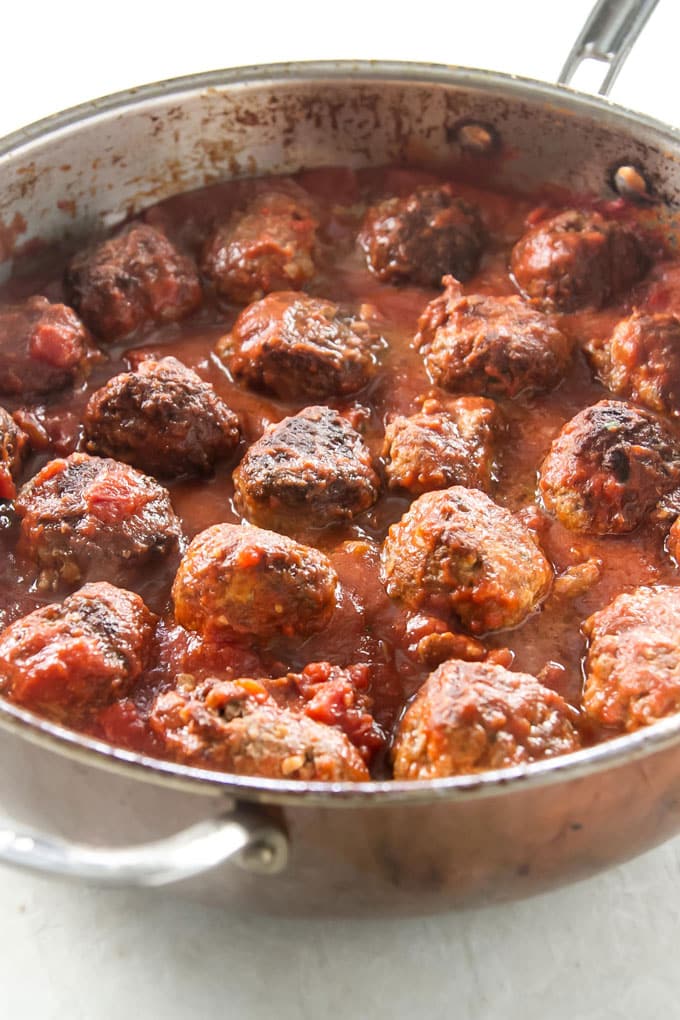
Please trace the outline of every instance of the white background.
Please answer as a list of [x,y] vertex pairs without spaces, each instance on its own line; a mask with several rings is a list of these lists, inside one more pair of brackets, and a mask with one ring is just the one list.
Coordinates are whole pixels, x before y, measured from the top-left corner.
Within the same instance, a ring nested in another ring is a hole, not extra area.
[[[119,1020],[123,1017],[209,1020],[213,1017],[254,1018],[454,1018],[462,1020],[654,1020],[679,1016],[680,840],[588,882],[520,904],[417,921],[284,922],[250,918],[200,906],[167,891],[140,895],[83,888],[0,870],[0,1017],[49,1020]],[[409,59],[482,66],[553,80],[591,5],[589,0],[476,0],[438,4],[427,0],[405,5],[346,0],[338,4],[302,2],[216,3],[85,3],[54,0],[48,4],[6,0],[2,22],[0,135],[65,106],[132,85],[216,67],[278,60],[346,57]],[[616,100],[679,125],[677,47],[680,11],[676,0],[662,0],[614,91]]]

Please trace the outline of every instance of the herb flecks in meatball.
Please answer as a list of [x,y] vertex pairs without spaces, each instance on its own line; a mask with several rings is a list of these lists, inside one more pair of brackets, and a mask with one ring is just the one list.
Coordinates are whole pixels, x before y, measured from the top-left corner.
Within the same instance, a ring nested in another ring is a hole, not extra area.
[[65,305],[51,302],[41,296],[33,296],[22,303],[0,307],[0,393],[9,395],[44,394],[59,390],[80,380],[89,373],[90,363],[95,352],[89,333],[74,311]]
[[650,413],[622,402],[605,400],[580,412],[564,426],[554,441],[540,469],[539,488],[546,509],[566,527],[574,531],[599,535],[627,533],[633,530],[643,521],[664,495],[680,485],[680,445],[667,425]]
[[462,296],[457,280],[448,276],[444,281],[445,291],[427,306],[420,318],[414,343],[424,356],[426,366],[434,383],[451,392],[474,393],[511,397],[551,390],[563,379],[571,360],[572,345],[550,317],[528,306],[519,297],[495,297],[480,295]]
[[245,304],[256,300],[273,291],[302,289],[315,273],[314,259],[317,223],[303,195],[297,196],[281,191],[272,191],[256,196],[242,213],[236,214],[220,225],[206,243],[202,259],[202,271],[213,283],[218,293],[229,300]]
[[425,492],[458,485],[488,491],[496,479],[495,446],[501,423],[498,408],[492,400],[473,396],[444,401],[431,397],[424,400],[421,411],[411,416],[396,416],[386,427],[382,455],[385,460],[385,470],[390,488],[417,496]]
[[212,387],[175,358],[168,357],[158,361],[151,359],[143,361],[137,370],[116,376],[90,397],[83,421],[88,452],[119,459],[155,476],[173,476],[209,473],[217,460],[232,453],[240,440],[240,429],[237,417],[217,395]]
[[370,269],[381,281],[394,284],[406,282],[436,288],[447,273],[463,281],[468,279],[475,273],[484,242],[484,232],[478,210],[470,203],[457,196],[450,184],[436,187],[421,187],[405,198],[389,198],[368,210],[359,238]]
[[607,340],[590,343],[589,352],[600,381],[616,395],[629,398],[657,412],[680,419],[680,317],[671,313],[653,314],[635,311],[631,316],[621,321]]
[[234,474],[237,508],[252,523],[286,532],[295,533],[308,527],[317,528],[349,521],[374,504],[378,496],[379,480],[374,470],[370,453],[360,436],[338,412],[323,406],[312,406],[268,428],[260,439],[250,447]]
[[176,620],[183,626],[207,636],[226,632],[266,639],[274,637],[300,638],[320,630],[328,623],[335,608],[337,577],[327,557],[320,552],[276,533],[247,525],[220,524],[203,531],[191,543],[180,565],[173,587],[173,596]]
[[25,432],[18,426],[12,417],[4,408],[0,406],[0,502],[14,499],[16,492],[16,482],[21,472],[29,447],[29,439]]
[[294,292],[276,292],[248,306],[238,317],[231,332],[219,341],[216,350],[219,357],[227,364],[235,379],[253,389],[273,394],[283,399],[320,398],[352,394],[363,388],[375,374],[377,363],[377,336],[366,321],[343,310],[334,302]]
[[86,585],[61,603],[45,606],[14,622],[0,636],[0,691],[13,701],[42,711],[66,722],[97,710],[125,695],[150,661],[156,619],[138,595],[103,582]]
[[387,593],[411,609],[457,617],[474,635],[516,626],[541,602],[550,587],[553,571],[531,533],[510,513],[478,490],[453,487],[446,490],[426,493],[418,498],[399,522],[391,527],[382,550],[382,571]]
[[190,258],[180,253],[164,234],[149,225],[136,223],[128,226],[118,234],[76,255],[67,268],[65,283],[68,298],[97,337],[107,341],[114,341],[150,325],[181,320],[193,312],[201,304],[202,292],[195,266]]
[[434,779],[526,764],[577,750],[581,745],[574,723],[574,713],[560,695],[543,685],[530,674],[511,672],[497,664],[454,661],[443,663],[426,681],[407,710],[398,729],[393,749],[394,779]]
[[51,588],[62,582],[73,586],[85,578],[92,580],[117,580],[139,567],[178,551],[182,527],[172,508],[168,492],[153,479],[118,461],[76,453],[67,458],[52,460],[20,490],[14,507],[21,520],[19,553],[38,567],[40,587]]
[[680,710],[680,588],[659,586],[638,588],[631,592],[619,595],[604,609],[592,615],[583,625],[584,634],[590,640],[585,669],[586,676],[583,694],[583,707],[588,717],[598,725],[618,732],[633,731]]
[[627,291],[645,275],[649,266],[649,259],[639,238],[628,226],[615,221],[608,221],[598,212],[588,214],[573,210],[567,210],[550,219],[542,221],[531,227],[516,244],[512,252],[511,267],[517,285],[522,295],[549,310],[568,312],[583,308],[600,308]]

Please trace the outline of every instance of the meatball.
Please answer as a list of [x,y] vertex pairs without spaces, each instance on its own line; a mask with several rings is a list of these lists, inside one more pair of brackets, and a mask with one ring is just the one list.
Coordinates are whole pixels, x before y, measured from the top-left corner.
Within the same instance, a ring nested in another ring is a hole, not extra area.
[[269,392],[285,400],[312,397],[319,398],[351,394],[365,386],[375,374],[377,337],[363,319],[342,311],[334,302],[292,292],[277,292],[245,308],[235,322],[232,332],[219,341],[216,349],[218,356],[226,362],[235,379],[257,390]]
[[0,307],[0,392],[9,395],[42,394],[61,389],[86,376],[89,371],[89,363],[94,352],[88,331],[72,309],[62,304],[51,303],[43,296],[33,296],[21,304]]
[[202,293],[196,269],[191,259],[180,253],[161,232],[144,223],[133,223],[115,236],[76,255],[71,261],[66,271],[65,288],[70,301],[97,336],[108,341],[114,341],[150,324],[177,321],[192,313],[201,303]]
[[106,583],[101,582],[86,585],[59,604],[47,605],[12,623],[0,636],[0,691],[15,702],[46,712],[51,716],[69,721],[75,712],[79,715],[96,710],[125,695],[149,663],[156,619],[139,596]]
[[489,663],[452,660],[441,665],[426,681],[406,711],[397,732],[393,748],[394,776],[397,780],[433,779],[525,764],[575,751],[580,747],[580,738],[574,724],[575,714],[561,696],[528,674],[511,672],[503,667]]
[[680,316],[665,313],[648,314],[637,311],[617,325],[610,338],[602,343],[593,342],[589,349],[600,381],[614,393],[640,403],[653,410],[676,418],[680,418]]
[[369,268],[382,281],[395,284],[407,282],[427,287],[438,287],[444,274],[452,274],[463,282],[475,273],[484,242],[484,233],[479,213],[473,205],[456,196],[450,184],[436,187],[421,187],[405,198],[390,198],[371,208],[367,212],[359,239],[366,256]]
[[217,459],[231,453],[239,442],[240,430],[237,417],[219,398],[212,387],[174,358],[168,357],[158,361],[150,359],[142,362],[137,370],[116,376],[90,398],[83,420],[88,451],[120,460],[156,475],[171,476],[209,473]]
[[117,461],[76,453],[67,458],[52,460],[20,490],[15,505],[21,524],[19,553],[39,568],[39,585],[44,588],[54,587],[58,583],[75,584],[85,577],[92,580],[117,578],[134,568],[178,550],[181,534],[180,522],[173,511],[168,492],[154,480]]
[[384,749],[386,742],[385,734],[373,715],[373,698],[367,693],[371,678],[371,668],[365,664],[356,664],[345,668],[332,665],[327,662],[315,662],[307,665],[301,673],[289,673],[284,677],[260,680],[262,685],[279,706],[304,714],[318,722],[336,727],[345,733],[352,744],[358,748],[365,762],[370,762],[376,752]]
[[597,724],[619,732],[636,730],[670,714],[680,711],[680,588],[656,586],[638,588],[615,598],[609,605],[586,620],[582,628],[589,641],[585,670],[586,677],[583,695],[583,707],[588,717]]
[[680,448],[670,429],[652,414],[622,402],[605,400],[580,412],[564,426],[554,441],[540,469],[539,488],[546,509],[566,527],[574,531],[600,535],[626,533],[635,529],[664,495],[680,483]]
[[276,290],[300,290],[315,273],[314,256],[317,223],[303,200],[283,192],[273,191],[258,195],[243,213],[220,225],[205,245],[202,261],[202,271],[213,282],[218,293],[231,301],[246,304]]
[[457,281],[446,276],[444,293],[427,305],[419,320],[415,343],[424,355],[426,366],[433,381],[445,389],[454,392],[484,393],[492,395],[514,397],[523,392],[533,393],[550,390],[561,381],[570,363],[572,352],[572,344],[547,315],[527,306],[518,297],[462,296]]
[[275,533],[246,525],[218,524],[200,533],[191,543],[180,565],[173,587],[175,617],[180,624],[207,637],[222,632],[250,635],[264,639],[275,637],[305,637],[323,628],[329,621],[335,607],[337,577],[327,557],[318,551]]
[[4,408],[0,407],[0,501],[14,499],[16,492],[16,481],[21,471],[25,459],[28,452],[29,440],[25,432],[17,425],[12,417]]
[[518,288],[523,295],[549,310],[567,312],[586,307],[600,308],[622,294],[640,280],[649,267],[649,259],[640,240],[632,230],[621,223],[606,220],[597,212],[587,214],[574,210],[567,210],[530,228],[514,246],[511,257],[511,269]]
[[304,527],[321,527],[348,521],[373,505],[378,497],[379,480],[373,468],[370,453],[360,436],[338,412],[324,406],[313,406],[268,428],[260,439],[250,447],[234,474],[236,508],[250,521],[260,526],[293,533]]
[[246,775],[278,779],[317,781],[359,781],[371,778],[358,751],[340,730],[279,707],[263,692],[252,691],[259,686],[250,679],[209,683],[206,690],[179,689],[160,693],[153,707],[150,718],[151,727],[174,757],[189,764]]
[[388,595],[399,600],[409,609],[454,615],[474,634],[516,626],[538,605],[548,591],[553,572],[531,533],[511,514],[480,491],[456,486],[445,490],[426,493],[418,498],[399,522],[391,527],[382,550],[382,575]]
[[425,492],[457,485],[489,491],[495,479],[495,440],[500,424],[497,406],[493,401],[479,397],[463,397],[443,403],[432,397],[423,402],[422,411],[409,417],[397,416],[387,426],[382,454],[385,459],[387,477],[390,487],[417,496]]

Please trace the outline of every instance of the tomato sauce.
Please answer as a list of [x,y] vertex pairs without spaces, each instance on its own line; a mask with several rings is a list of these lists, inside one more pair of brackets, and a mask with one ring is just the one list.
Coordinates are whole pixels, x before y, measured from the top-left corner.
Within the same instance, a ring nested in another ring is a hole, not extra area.
[[[652,273],[625,300],[602,311],[560,316],[560,326],[575,340],[577,349],[570,371],[555,391],[538,397],[499,401],[508,428],[499,441],[500,477],[493,499],[514,512],[529,508],[557,578],[568,569],[593,560],[602,562],[599,579],[575,598],[556,587],[539,610],[516,629],[483,638],[488,649],[508,649],[513,668],[535,674],[579,707],[585,644],[580,623],[619,593],[645,583],[679,583],[678,567],[665,550],[665,529],[650,521],[630,535],[598,538],[570,532],[535,508],[537,470],[555,434],[568,418],[608,394],[593,378],[581,349],[588,339],[607,336],[617,321],[636,307],[659,311],[680,306],[680,263],[664,255],[661,247]],[[366,206],[385,197],[407,194],[420,184],[439,183],[444,177],[428,172],[390,168],[353,171],[335,167],[301,173],[293,179],[314,197],[322,225],[318,271],[307,291],[362,311],[384,338],[382,369],[370,386],[348,401],[330,401],[341,410],[351,410],[374,456],[379,459],[386,418],[395,413],[414,413],[417,397],[432,388],[421,357],[412,345],[418,317],[437,291],[379,283],[370,273],[355,240]],[[295,536],[329,554],[342,584],[338,605],[329,626],[291,651],[273,647],[257,650],[227,644],[213,651],[217,661],[243,675],[278,675],[320,660],[337,665],[368,664],[375,717],[388,732],[430,670],[414,656],[412,643],[420,621],[387,597],[378,576],[379,548],[389,526],[406,511],[410,501],[385,491],[375,506],[347,526]],[[243,442],[235,459],[220,465],[209,480],[182,479],[166,483],[188,540],[211,524],[241,521],[234,507],[231,473],[246,447],[268,426],[306,405],[268,398],[238,386],[212,351],[241,309],[218,300],[207,289],[203,306],[187,321],[165,325],[106,348],[86,383],[27,405],[25,401],[3,400],[8,411],[29,407],[49,437],[49,448],[34,455],[25,472],[26,479],[51,457],[81,448],[80,416],[93,390],[146,355],[173,355],[209,382],[242,422]],[[157,750],[143,723],[155,691],[172,683],[178,661],[190,661],[198,640],[173,624],[170,592],[175,562],[139,578],[134,586],[152,609],[162,615],[157,662],[137,684],[130,698],[107,714],[94,729],[127,746]],[[459,193],[479,206],[490,242],[475,276],[463,286],[463,292],[502,295],[515,293],[508,271],[509,253],[541,197],[498,192],[461,183]],[[196,255],[212,224],[248,200],[257,184],[238,180],[179,195],[151,208],[139,217]],[[15,558],[17,527],[10,504],[0,504],[0,626],[4,626],[49,599],[62,599],[65,592],[39,593],[29,570]],[[3,300],[18,300],[37,292],[60,301],[66,254],[25,275],[20,268],[0,295]],[[635,219],[635,209],[618,206],[606,212]]]

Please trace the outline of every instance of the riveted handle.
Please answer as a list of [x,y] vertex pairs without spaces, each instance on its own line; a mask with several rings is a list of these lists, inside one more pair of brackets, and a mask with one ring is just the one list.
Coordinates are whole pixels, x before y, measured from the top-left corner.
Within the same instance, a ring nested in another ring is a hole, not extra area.
[[559,84],[569,84],[578,68],[584,60],[592,59],[607,64],[607,70],[598,94],[605,96],[609,94],[620,71],[634,44],[657,5],[658,0],[598,0],[566,60],[558,79]]
[[258,809],[245,805],[237,805],[234,810],[196,824],[168,838],[139,845],[116,847],[88,846],[29,830],[17,829],[6,825],[0,828],[0,862],[29,870],[112,886],[135,887],[159,886],[181,881],[231,861],[248,870],[263,874],[275,874],[287,866],[288,840],[284,830]]

